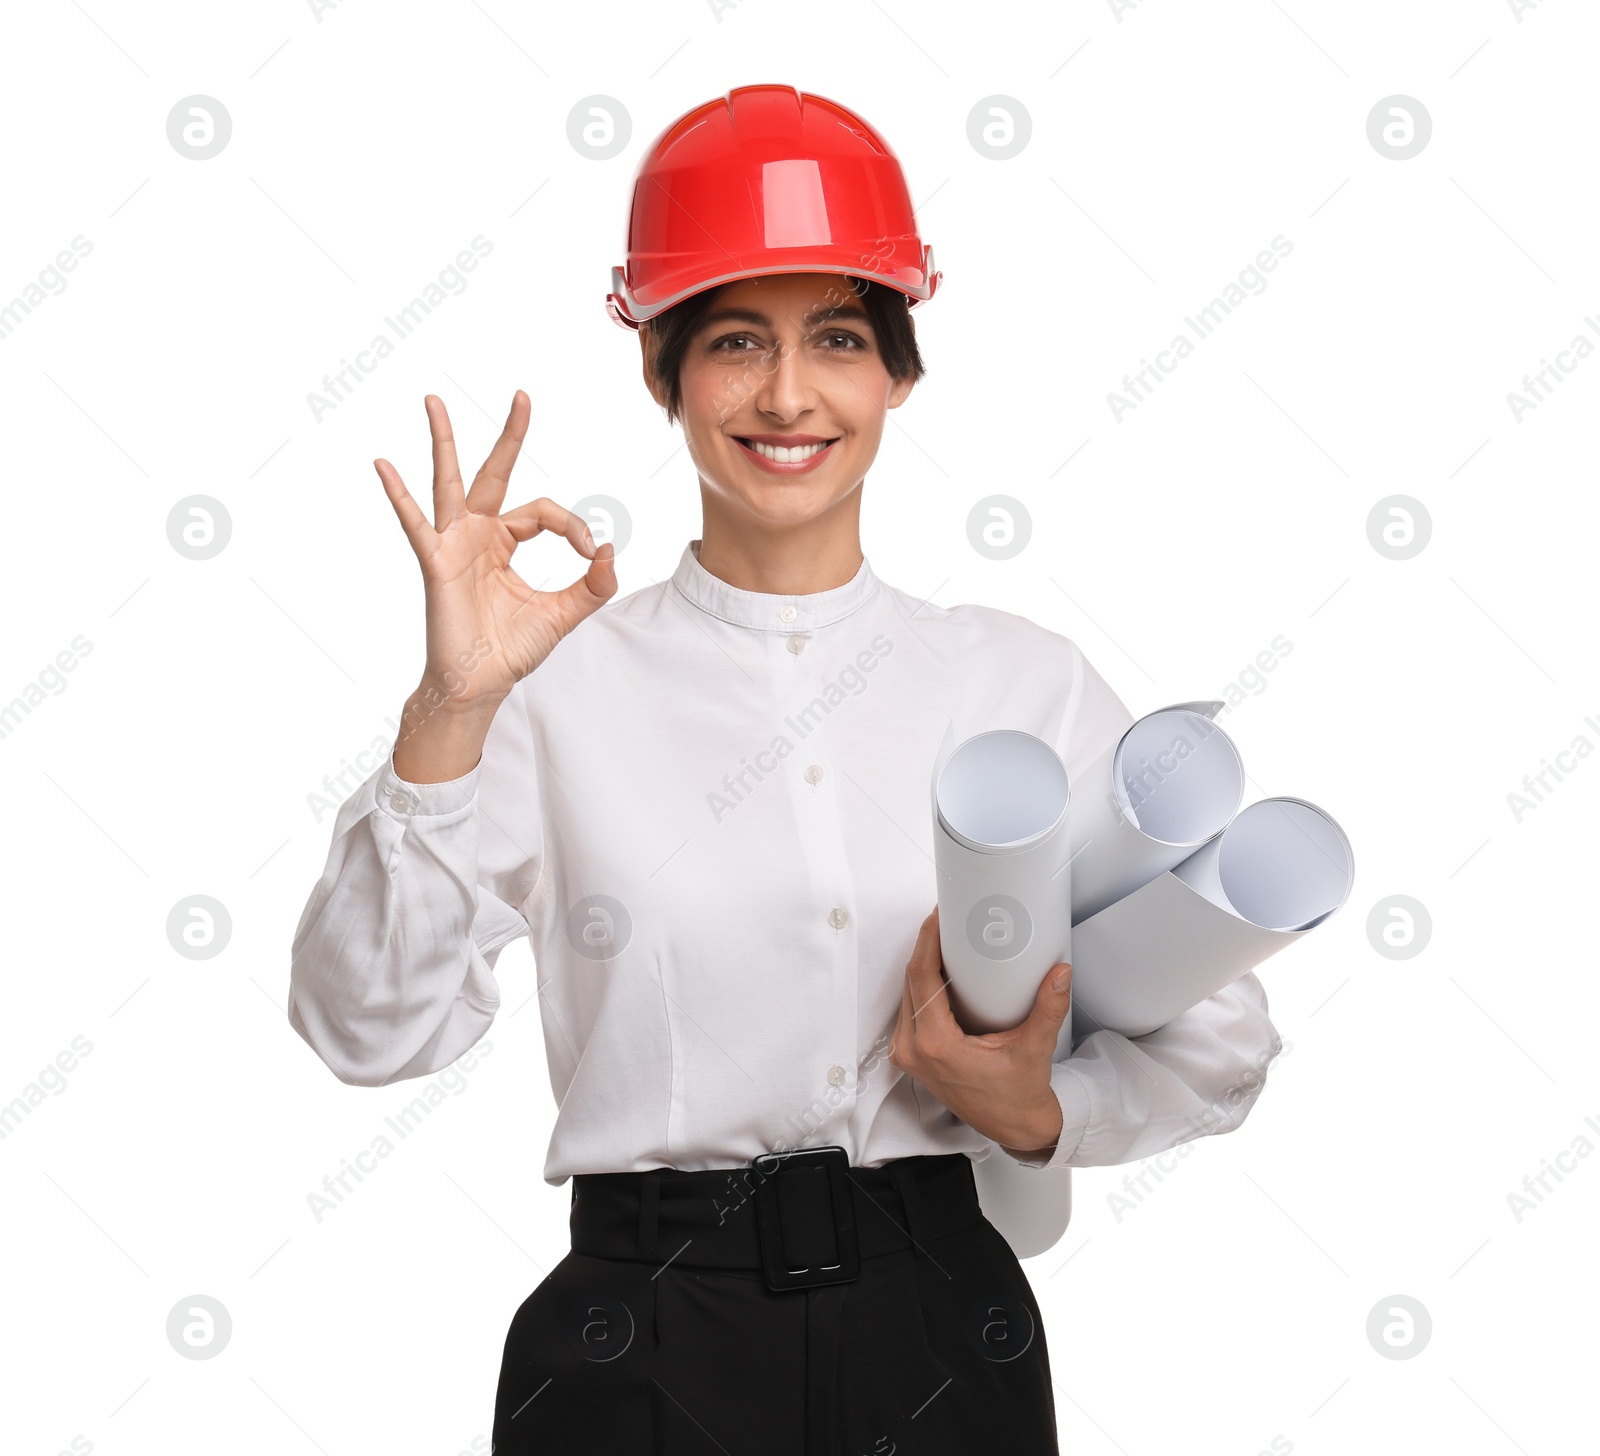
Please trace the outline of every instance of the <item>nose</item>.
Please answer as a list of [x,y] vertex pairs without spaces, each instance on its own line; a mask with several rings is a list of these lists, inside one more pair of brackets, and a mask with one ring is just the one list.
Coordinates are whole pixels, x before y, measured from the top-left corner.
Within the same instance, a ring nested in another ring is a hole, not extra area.
[[759,381],[753,393],[753,402],[762,413],[779,422],[793,422],[812,407],[815,401],[815,380],[812,360],[804,342],[784,338],[758,362]]

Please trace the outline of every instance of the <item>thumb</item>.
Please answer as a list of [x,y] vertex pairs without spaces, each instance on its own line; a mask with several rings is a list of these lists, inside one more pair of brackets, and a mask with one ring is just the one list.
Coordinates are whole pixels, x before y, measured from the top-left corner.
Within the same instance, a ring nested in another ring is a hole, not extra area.
[[1070,962],[1062,962],[1052,967],[1040,985],[1029,1021],[1040,1023],[1041,1029],[1048,1032],[1052,1045],[1071,1008],[1072,968]]

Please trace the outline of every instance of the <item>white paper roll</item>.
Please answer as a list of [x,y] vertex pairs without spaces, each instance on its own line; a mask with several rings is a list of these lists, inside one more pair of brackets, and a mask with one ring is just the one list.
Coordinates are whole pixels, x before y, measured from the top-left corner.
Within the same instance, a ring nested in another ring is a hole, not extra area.
[[1173,705],[1142,717],[1092,765],[1076,787],[1071,813],[1072,919],[1075,926],[1172,868],[1225,828],[1242,802],[1245,780],[1240,756],[1228,735],[1211,720],[1224,703],[1214,700]]
[[990,1141],[987,1158],[973,1160],[975,1185],[983,1214],[1005,1238],[1019,1259],[1034,1257],[1045,1252],[1059,1242],[1070,1221],[1072,1206],[1072,1169],[1067,1167],[1052,1169],[1025,1168]]
[[1353,882],[1353,851],[1341,828],[1324,811],[1299,798],[1281,797],[1260,800],[1241,811],[1223,832],[1177,866],[1073,927],[1073,1005],[1086,1035],[1104,1027],[1132,1037],[1152,1031],[1224,987],[1334,914],[1345,902]]
[[1070,790],[1066,771],[1054,749],[1033,735],[1015,730],[991,730],[953,747],[953,723],[947,726],[931,780],[941,948],[958,1022],[970,1033],[1003,1030],[1018,1024],[1028,1016],[1045,973],[1057,962],[1070,960],[1070,875],[1067,827]]
[[[1054,964],[1071,960],[1071,872],[1067,824],[1071,789],[1063,763],[1046,742],[1021,731],[999,730],[979,734],[955,748],[953,722],[943,734],[930,784],[942,956],[958,1021],[968,1033],[1007,1029],[1027,1019],[1044,976]],[[1025,1169],[991,1141],[985,1157],[974,1157],[974,1177],[982,1210],[1020,1259],[1044,1252],[1061,1239],[1071,1214],[1071,1169]],[[1058,1038],[1056,1058],[1071,1055],[1072,1020],[1069,1012]]]

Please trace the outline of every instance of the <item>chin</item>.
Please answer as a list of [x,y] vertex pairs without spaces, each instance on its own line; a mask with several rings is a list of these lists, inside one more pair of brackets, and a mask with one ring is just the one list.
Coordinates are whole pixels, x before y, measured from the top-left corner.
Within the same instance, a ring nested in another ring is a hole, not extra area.
[[771,526],[790,526],[804,524],[823,514],[833,502],[790,487],[779,486],[756,494],[740,492],[739,497],[751,515]]

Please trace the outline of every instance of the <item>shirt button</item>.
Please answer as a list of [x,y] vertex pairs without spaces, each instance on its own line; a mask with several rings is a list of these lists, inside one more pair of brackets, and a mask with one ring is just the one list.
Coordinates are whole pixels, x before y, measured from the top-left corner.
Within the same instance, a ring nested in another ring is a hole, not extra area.
[[389,805],[396,813],[406,813],[410,807],[410,801],[404,793],[394,792],[389,795]]
[[829,924],[836,929],[842,929],[848,922],[848,913],[842,908],[834,908],[829,915]]
[[836,1064],[828,1069],[827,1080],[831,1085],[838,1086],[845,1082],[846,1070],[842,1065]]
[[793,654],[798,654],[804,649],[807,640],[802,634],[791,634],[787,641],[788,650]]
[[779,611],[780,620],[786,623],[792,623],[797,619],[798,613],[798,609],[791,604],[786,604]]
[[818,783],[823,776],[823,770],[821,766],[816,764],[811,764],[805,771],[805,777],[808,782],[814,785]]

